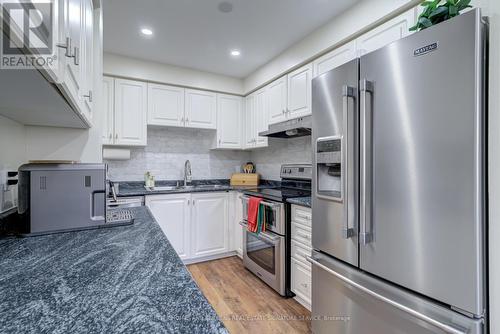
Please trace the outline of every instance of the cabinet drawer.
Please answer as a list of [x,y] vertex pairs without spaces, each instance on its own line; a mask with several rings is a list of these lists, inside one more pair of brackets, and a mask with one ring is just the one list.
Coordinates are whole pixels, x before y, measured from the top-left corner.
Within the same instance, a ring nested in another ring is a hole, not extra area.
[[311,227],[312,216],[310,207],[308,208],[296,205],[292,205],[292,209],[291,220],[294,222],[300,223],[307,226]]
[[311,268],[311,264],[307,261],[307,256],[311,256],[312,252],[312,248],[306,246],[301,243],[296,241],[297,240],[291,240],[291,256],[298,261],[301,262],[310,269]]
[[311,301],[311,284],[312,282],[310,269],[303,265],[298,261],[293,258],[291,260],[291,290],[299,297],[305,302],[310,305]]
[[301,224],[295,223],[297,222],[292,221],[291,228],[291,236],[292,240],[296,240],[296,241],[301,243],[308,247],[312,247],[312,235],[311,228],[308,227]]

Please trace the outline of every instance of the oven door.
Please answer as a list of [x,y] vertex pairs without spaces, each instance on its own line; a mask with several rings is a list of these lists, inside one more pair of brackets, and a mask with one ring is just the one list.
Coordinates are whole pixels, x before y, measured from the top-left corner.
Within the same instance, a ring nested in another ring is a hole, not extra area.
[[[261,204],[264,205],[265,210],[269,210],[271,214],[267,216],[272,218],[266,222],[266,231],[271,231],[278,234],[283,235],[285,234],[285,205],[284,203],[265,200],[261,200]],[[243,213],[243,219],[246,223],[248,220],[248,204],[250,197],[248,196],[241,196],[242,201]]]
[[262,232],[257,234],[247,231],[247,225],[244,221],[240,223],[244,227],[243,234],[243,262],[245,266],[281,295],[285,296],[285,237],[269,232]]

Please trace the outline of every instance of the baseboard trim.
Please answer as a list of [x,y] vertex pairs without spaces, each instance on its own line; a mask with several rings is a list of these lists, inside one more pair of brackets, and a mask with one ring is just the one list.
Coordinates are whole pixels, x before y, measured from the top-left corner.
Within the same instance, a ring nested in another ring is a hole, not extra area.
[[234,256],[239,254],[235,251],[231,251],[229,252],[225,252],[223,253],[200,257],[198,258],[194,258],[183,260],[183,263],[186,265],[192,264],[209,261]]

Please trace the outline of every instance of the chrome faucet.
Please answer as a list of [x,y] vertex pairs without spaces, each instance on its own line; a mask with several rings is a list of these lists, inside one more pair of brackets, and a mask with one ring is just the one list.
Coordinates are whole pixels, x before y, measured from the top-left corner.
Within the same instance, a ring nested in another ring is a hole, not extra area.
[[184,186],[187,186],[187,183],[192,181],[192,178],[191,165],[189,160],[187,160],[185,161],[184,172]]

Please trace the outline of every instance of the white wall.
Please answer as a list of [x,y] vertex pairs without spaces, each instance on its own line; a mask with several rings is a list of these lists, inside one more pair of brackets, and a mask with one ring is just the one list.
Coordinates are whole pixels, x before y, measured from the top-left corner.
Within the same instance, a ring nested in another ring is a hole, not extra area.
[[226,76],[196,70],[187,68],[141,60],[114,54],[104,53],[104,75],[118,76],[146,81],[184,86],[215,91],[240,95],[243,95],[243,80]]
[[23,125],[0,115],[0,170],[4,169],[15,170],[22,164],[26,162],[26,150],[25,129]]
[[257,149],[251,152],[250,156],[250,160],[256,165],[256,169],[263,179],[272,180],[280,180],[280,169],[281,165],[286,163],[291,164],[306,163],[310,164],[312,161],[312,150],[311,139],[310,135],[305,137],[293,138],[289,139],[269,138],[269,147]]
[[215,130],[204,130],[181,128],[150,128],[148,130],[148,147],[131,149],[131,159],[124,161],[108,161],[110,179],[117,181],[144,181],[144,172],[151,171],[157,180],[182,180],[185,160],[190,160],[192,168],[192,179],[229,179],[232,173],[241,172],[241,166],[249,160],[251,153],[240,151],[211,150],[215,134]]
[[269,62],[258,69],[244,80],[244,92],[248,93],[282,75],[291,69],[311,60],[321,54],[338,46],[371,29],[381,21],[392,15],[396,12],[401,13],[411,8],[422,0],[373,0],[360,2],[352,7],[289,48]]

